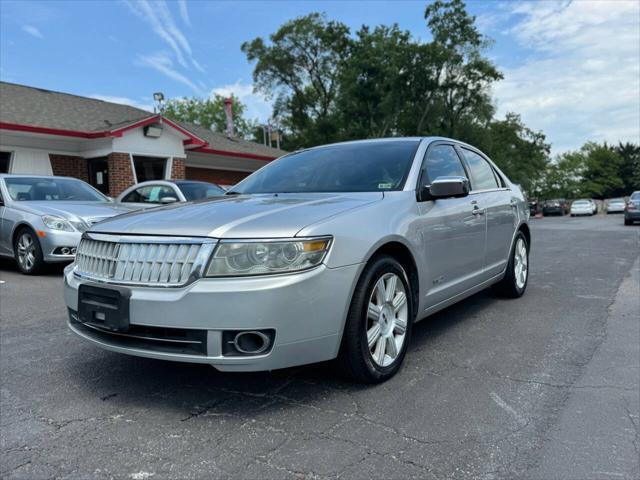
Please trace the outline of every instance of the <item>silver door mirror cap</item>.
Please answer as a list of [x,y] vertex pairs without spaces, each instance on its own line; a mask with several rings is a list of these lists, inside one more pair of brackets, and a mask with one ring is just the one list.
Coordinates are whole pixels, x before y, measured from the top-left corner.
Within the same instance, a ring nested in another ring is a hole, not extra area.
[[442,198],[463,197],[468,195],[470,190],[469,180],[465,177],[457,176],[442,176],[436,178],[428,187],[428,191],[431,198],[435,199]]

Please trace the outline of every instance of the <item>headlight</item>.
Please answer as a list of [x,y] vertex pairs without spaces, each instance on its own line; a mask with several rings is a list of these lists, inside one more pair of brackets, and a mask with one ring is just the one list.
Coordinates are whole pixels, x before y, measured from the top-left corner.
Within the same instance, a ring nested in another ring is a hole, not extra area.
[[206,275],[210,277],[227,276],[245,276],[297,272],[317,266],[322,262],[331,244],[331,237],[321,237],[290,240],[282,240],[220,241],[213,254]]
[[53,230],[74,231],[74,230],[70,223],[65,219],[61,217],[49,215],[44,215],[46,216],[42,216],[43,223],[49,228]]

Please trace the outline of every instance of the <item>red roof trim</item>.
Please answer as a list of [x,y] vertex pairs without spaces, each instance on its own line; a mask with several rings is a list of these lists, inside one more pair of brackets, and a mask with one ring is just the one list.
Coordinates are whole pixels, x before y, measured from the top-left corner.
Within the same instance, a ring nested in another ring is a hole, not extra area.
[[162,118],[162,121],[183,134],[190,138],[183,141],[183,145],[194,145],[198,146],[190,151],[203,153],[221,155],[231,157],[270,161],[279,157],[214,149],[207,147],[208,143],[204,140],[196,136],[178,125],[174,122],[158,115],[155,115],[133,123],[129,125],[112,130],[107,130],[99,132],[87,132],[26,125],[16,124],[5,122],[0,122],[0,129],[62,136],[88,139],[110,137],[120,137],[127,131],[154,123]]
[[206,147],[200,147],[192,150],[192,151],[196,152],[221,155],[232,157],[252,159],[267,161],[272,161],[279,157],[261,155],[246,153],[235,152],[213,149]]

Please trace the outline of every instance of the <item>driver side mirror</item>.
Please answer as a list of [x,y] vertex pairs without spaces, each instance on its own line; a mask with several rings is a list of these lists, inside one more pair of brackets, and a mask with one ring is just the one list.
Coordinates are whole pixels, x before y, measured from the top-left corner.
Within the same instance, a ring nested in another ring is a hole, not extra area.
[[168,196],[164,197],[161,197],[160,199],[160,203],[163,204],[169,204],[173,203],[178,202],[178,199],[174,197]]
[[445,198],[454,198],[467,196],[469,194],[470,188],[469,180],[465,177],[457,176],[442,176],[437,178],[429,185],[422,186],[418,192],[418,201],[424,201]]

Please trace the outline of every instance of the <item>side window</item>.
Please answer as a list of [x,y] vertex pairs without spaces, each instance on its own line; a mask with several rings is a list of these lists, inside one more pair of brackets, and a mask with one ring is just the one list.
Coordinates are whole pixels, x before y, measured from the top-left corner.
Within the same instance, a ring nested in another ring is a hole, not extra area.
[[422,183],[430,183],[437,178],[443,176],[458,176],[467,177],[466,173],[458,156],[454,148],[450,145],[437,145],[430,148],[425,159],[425,166],[427,177]]
[[489,163],[482,157],[473,151],[463,148],[462,150],[470,170],[472,185],[471,184],[473,190],[481,190],[498,188],[498,184],[493,170]]
[[171,187],[160,185],[148,185],[135,190],[123,198],[123,202],[127,202],[150,203],[157,204],[161,203],[161,199],[164,197],[170,197],[177,198],[177,195]]
[[141,202],[140,197],[139,190],[141,189],[137,189],[132,191],[125,196],[123,197],[122,202],[133,203],[137,203]]

